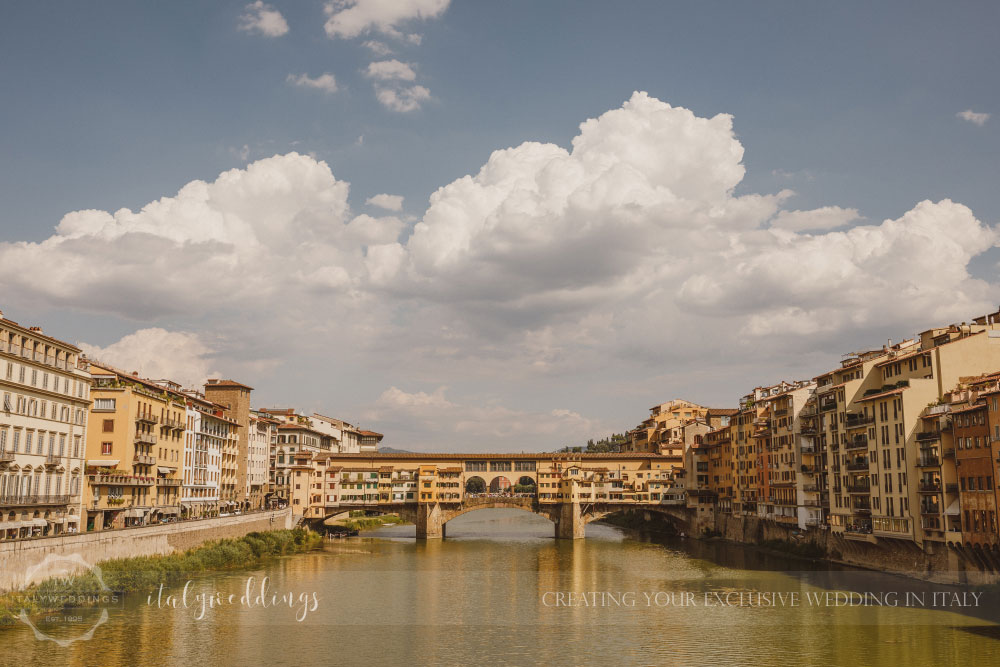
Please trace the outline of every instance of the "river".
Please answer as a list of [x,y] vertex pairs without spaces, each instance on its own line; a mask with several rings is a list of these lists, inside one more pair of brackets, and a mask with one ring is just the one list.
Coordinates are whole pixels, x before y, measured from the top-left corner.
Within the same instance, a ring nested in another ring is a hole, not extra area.
[[[261,570],[197,577],[186,587],[134,596],[108,608],[107,620],[88,638],[63,646],[37,639],[31,629],[20,624],[0,631],[1,664],[44,665],[259,665],[529,665],[533,664],[868,665],[895,667],[902,665],[991,664],[1000,650],[995,593],[982,593],[977,607],[930,607],[937,594],[956,590],[877,573],[805,567],[804,562],[765,554],[738,545],[642,535],[603,524],[589,524],[585,541],[553,540],[551,522],[516,510],[481,510],[452,520],[445,541],[415,542],[413,526],[391,526],[353,538],[330,541],[321,551],[272,560]],[[76,639],[98,620],[97,611],[85,618],[55,619],[51,635]],[[279,595],[278,603],[263,608],[257,598],[261,579],[268,577],[267,597]],[[868,606],[837,606],[839,590],[843,603],[869,593]],[[224,601],[217,607],[201,606],[210,599]],[[941,596],[940,602],[953,605],[957,598]],[[250,576],[252,593],[242,604]]]

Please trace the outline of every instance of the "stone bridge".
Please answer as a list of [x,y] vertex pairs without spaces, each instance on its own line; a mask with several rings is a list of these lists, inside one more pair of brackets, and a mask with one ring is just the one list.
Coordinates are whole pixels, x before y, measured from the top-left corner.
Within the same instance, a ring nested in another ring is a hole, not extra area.
[[[531,497],[473,497],[456,504],[432,503],[419,503],[377,504],[351,507],[350,509],[398,515],[416,526],[416,539],[438,539],[446,537],[446,524],[465,513],[492,508],[517,509],[543,516],[553,522],[556,539],[576,539],[585,538],[585,525],[616,513],[639,510],[658,514],[669,520],[678,532],[692,534],[694,530],[695,511],[682,505],[640,505],[623,502],[593,503],[564,502],[542,503]],[[325,518],[344,511],[339,509]]]
[[556,538],[583,538],[585,524],[613,513],[637,509],[665,514],[680,531],[691,532],[694,513],[684,507],[684,494],[674,474],[682,467],[681,457],[644,453],[571,454],[563,453],[448,454],[388,453],[356,454],[297,454],[293,468],[292,504],[303,508],[306,519],[315,521],[349,510],[398,514],[416,525],[419,539],[443,538],[447,522],[465,513],[484,508],[516,508],[543,516],[554,522]]

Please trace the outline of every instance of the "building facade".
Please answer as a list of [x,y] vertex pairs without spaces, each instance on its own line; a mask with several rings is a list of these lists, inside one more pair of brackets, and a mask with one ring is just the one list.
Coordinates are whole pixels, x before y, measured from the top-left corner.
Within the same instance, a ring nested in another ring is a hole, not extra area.
[[0,539],[12,539],[77,532],[81,529],[81,508],[85,462],[85,437],[90,404],[90,377],[80,359],[80,349],[46,335],[41,328],[22,326],[0,314],[0,464]]

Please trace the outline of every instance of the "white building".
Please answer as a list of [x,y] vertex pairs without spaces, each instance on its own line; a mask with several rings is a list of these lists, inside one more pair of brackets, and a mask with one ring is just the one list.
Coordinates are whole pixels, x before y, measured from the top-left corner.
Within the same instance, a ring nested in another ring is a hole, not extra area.
[[187,419],[181,503],[185,517],[217,516],[220,509],[220,487],[223,451],[235,428],[235,422],[223,416],[223,407],[210,402],[197,392],[187,391]]
[[85,465],[85,432],[90,403],[90,375],[78,363],[80,350],[72,345],[47,336],[37,327],[24,327],[4,317],[0,311],[0,540],[80,531],[82,481]]
[[253,498],[257,494],[263,498],[267,496],[270,485],[270,474],[271,448],[276,439],[278,422],[265,413],[251,410],[249,418],[247,462],[246,473],[246,487]]

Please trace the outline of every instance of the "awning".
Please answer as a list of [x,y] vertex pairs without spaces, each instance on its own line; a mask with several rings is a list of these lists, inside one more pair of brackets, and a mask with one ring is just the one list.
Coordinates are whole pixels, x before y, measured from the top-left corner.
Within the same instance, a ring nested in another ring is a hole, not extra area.
[[0,530],[15,529],[20,528],[23,522],[17,521],[6,521],[4,522],[0,522]]
[[69,516],[64,518],[64,523],[79,523],[79,517],[74,515],[75,516]]
[[945,512],[945,515],[950,516],[958,516],[960,513],[960,504],[959,499],[955,499],[949,506]]
[[158,466],[157,469],[160,474],[169,474],[175,471],[177,468],[166,466]]
[[23,523],[26,525],[30,525],[38,527],[44,527],[48,525],[48,521],[43,518],[33,518]]
[[88,460],[86,465],[93,467],[114,467],[119,464],[119,460]]
[[144,516],[147,510],[143,509],[132,508],[126,510],[124,516],[128,518],[140,518]]
[[179,509],[175,507],[168,508],[158,508],[161,513],[166,515],[177,514],[179,513]]

